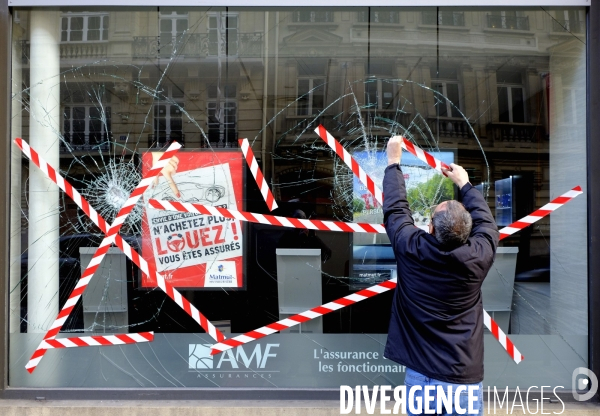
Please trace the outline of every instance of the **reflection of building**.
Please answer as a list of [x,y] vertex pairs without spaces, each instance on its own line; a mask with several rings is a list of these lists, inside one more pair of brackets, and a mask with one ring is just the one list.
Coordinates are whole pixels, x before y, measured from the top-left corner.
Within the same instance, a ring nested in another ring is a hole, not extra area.
[[[561,56],[561,47],[577,55],[577,38],[586,29],[580,12],[564,9],[547,13],[522,11],[389,10],[373,8],[366,11],[328,11],[308,10],[288,12],[203,12],[173,9],[157,12],[119,12],[64,12],[60,19],[60,70],[75,75],[60,85],[63,142],[60,151],[107,150],[109,146],[161,147],[173,139],[189,147],[237,147],[237,137],[252,138],[267,177],[271,177],[277,197],[285,201],[300,194],[317,204],[318,215],[333,216],[329,199],[341,190],[333,187],[331,173],[337,169],[320,149],[315,152],[318,164],[287,157],[306,150],[305,145],[318,139],[311,131],[320,122],[344,142],[361,147],[363,133],[381,141],[393,132],[411,134],[420,145],[457,149],[457,160],[469,170],[473,182],[492,182],[518,173],[528,178],[533,207],[541,205],[549,196],[548,174],[549,126],[548,90],[551,81],[564,86],[554,94],[565,94],[563,123],[581,125],[582,112],[574,105],[581,87],[569,87],[573,80],[562,79],[559,70],[548,76],[554,57]],[[277,187],[290,180],[289,176],[316,178],[320,184],[315,192],[306,193],[299,187]],[[116,63],[123,68],[118,77],[105,77],[106,67]],[[29,61],[28,39],[21,40],[24,69]],[[20,24],[27,28],[27,13],[21,13]],[[264,27],[274,28],[265,44]]]
[[[159,19],[154,20],[150,17],[158,13],[132,12],[128,14],[134,24],[129,19],[117,18],[123,13],[63,13],[61,17],[60,57],[62,71],[70,72],[72,68],[94,68],[92,73],[84,75],[73,69],[74,76],[61,85],[61,108],[65,114],[65,123],[61,132],[64,136],[64,151],[68,143],[76,150],[95,148],[99,137],[104,149],[110,140],[119,145],[142,142],[144,147],[159,147],[171,140],[177,140],[193,147],[208,146],[207,141],[220,147],[237,146],[238,131],[241,127],[249,131],[260,131],[260,118],[252,122],[255,100],[247,101],[255,92],[263,64],[263,33],[243,30],[251,26],[240,21],[238,13],[204,13],[173,10],[159,13]],[[107,79],[102,75],[106,65],[119,65],[127,68],[122,75],[113,79]],[[27,69],[29,61],[29,39],[22,41],[23,66]],[[87,93],[92,86],[102,90],[97,96]],[[169,72],[169,63],[177,61],[177,70]],[[26,27],[28,14],[22,13],[21,24]],[[104,109],[109,120],[105,121],[102,106],[113,104]],[[84,77],[88,85],[82,85],[80,77]],[[153,61],[160,63],[154,68]]]
[[[495,181],[518,176],[522,184],[519,217],[578,183],[585,186],[586,106],[585,74],[586,41],[583,10],[498,10],[367,8],[352,9],[218,9],[117,9],[93,12],[57,12],[43,16],[54,34],[56,51],[46,62],[33,35],[35,11],[20,10],[14,24],[14,70],[13,134],[34,141],[40,123],[29,106],[38,103],[61,114],[51,137],[58,131],[64,140],[55,146],[56,163],[81,188],[109,170],[106,161],[129,161],[132,170],[137,169],[140,153],[176,140],[191,148],[237,147],[237,137],[248,137],[283,210],[298,203],[316,218],[351,219],[352,206],[347,199],[353,176],[312,131],[320,122],[352,151],[380,150],[391,133],[409,134],[421,147],[454,151],[456,161],[468,168],[473,182],[490,184],[490,206],[495,203]],[[517,246],[526,266],[552,281],[534,296],[514,297],[516,305],[531,310],[525,302],[535,298],[533,318],[512,328],[516,333],[555,337],[547,344],[572,342],[571,335],[579,336],[578,347],[587,340],[587,313],[584,302],[589,293],[585,246],[587,213],[583,197],[505,244]],[[251,224],[246,268],[253,281],[245,293],[194,294],[193,301],[230,323],[234,333],[254,329],[258,321],[268,323],[277,307],[272,272],[267,255],[281,230]],[[32,230],[30,218],[56,219],[63,235],[71,233],[79,213],[72,203],[61,199],[59,212],[44,198],[35,199],[43,214],[32,214],[32,185],[44,185],[26,165],[12,172],[13,194],[23,196],[12,221],[12,236],[20,235],[20,224]],[[358,237],[324,232],[321,236],[335,251],[322,270],[331,277],[322,290],[327,299],[348,294],[347,276]],[[385,301],[375,305],[360,304],[323,318],[324,333],[385,333],[386,321],[370,322],[371,315],[383,316],[390,309]],[[170,304],[161,305],[158,319],[154,293],[136,294],[137,315],[129,320],[130,329],[159,322],[160,331],[197,332],[197,326],[182,326],[172,312],[186,314]],[[42,93],[32,96],[40,78],[32,78],[32,62],[48,64]],[[258,211],[267,209],[247,177],[248,210]],[[25,267],[28,283],[54,274],[46,269],[35,273]],[[11,294],[19,292],[22,275],[11,276]],[[29,237],[13,258],[30,249],[36,239]],[[386,238],[367,236],[369,245]],[[60,291],[43,282],[50,295]],[[45,236],[51,248],[59,238]],[[57,105],[47,105],[47,98],[57,99]],[[10,305],[28,302],[18,297]],[[120,189],[118,197],[128,194]]]

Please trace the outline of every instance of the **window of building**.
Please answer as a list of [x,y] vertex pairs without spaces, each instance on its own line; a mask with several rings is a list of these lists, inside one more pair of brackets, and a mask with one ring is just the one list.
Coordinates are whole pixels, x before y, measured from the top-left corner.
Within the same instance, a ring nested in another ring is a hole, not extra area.
[[524,123],[525,121],[524,88],[522,84],[522,75],[520,72],[504,71],[497,71],[497,81],[498,85],[497,90],[498,97],[499,119],[500,122],[516,123]]
[[455,11],[447,10],[438,10],[437,12],[434,10],[428,10],[423,12],[422,13],[422,18],[423,24],[432,25],[455,26],[465,26],[464,16],[464,12]]
[[523,11],[507,10],[503,10],[501,11],[493,11],[487,15],[488,25],[489,28],[504,29],[529,30],[529,17],[525,15]]
[[324,106],[326,78],[325,80],[325,72],[326,62],[322,60],[308,59],[298,61],[297,98],[297,115],[301,116],[317,114],[323,110]]
[[320,23],[333,22],[333,11],[302,10],[300,11],[295,11],[293,15],[293,22],[310,23]]
[[174,41],[184,33],[188,28],[188,12],[178,11],[160,11],[159,18],[160,36],[162,41]]
[[367,62],[365,66],[366,73],[368,74],[365,84],[365,105],[368,110],[394,110],[394,82],[392,81],[393,67],[389,62],[379,61]]
[[581,10],[575,9],[564,9],[566,10],[557,11],[555,20],[553,20],[553,30],[556,32],[562,32],[583,33],[585,30],[585,12]]
[[155,101],[153,108],[153,134],[150,138],[149,147],[162,147],[167,143],[171,141],[177,141],[183,144],[184,140],[182,110],[185,107],[183,90],[176,86],[166,86],[164,95]]
[[211,14],[208,19],[209,45],[208,56],[234,56],[238,55],[239,36],[239,17],[237,13],[231,13],[222,12]]
[[395,24],[400,22],[400,14],[398,11],[380,10],[372,8],[371,7],[371,11],[363,11],[357,12],[358,22],[369,22],[369,17],[371,23],[384,23]]
[[460,86],[457,75],[457,70],[441,68],[438,70],[432,68],[431,74],[432,80],[432,88],[440,94],[435,95],[434,102],[435,100],[436,115],[439,117],[460,117],[459,111],[461,107],[460,93]]
[[110,99],[110,95],[106,94],[102,87],[90,86],[88,90],[79,85],[70,90],[63,90],[61,101],[63,112],[63,133],[64,143],[61,143],[66,150],[72,149],[74,150],[107,149],[112,129]]
[[368,109],[388,110],[393,109],[394,95],[394,83],[382,78],[378,78],[376,79],[372,79],[367,82],[365,86],[365,104]]
[[188,29],[189,21],[188,12],[186,11],[166,9],[161,9],[159,16],[159,31],[160,35],[159,40],[159,56],[165,58],[171,56],[174,50],[177,50],[182,44],[182,36]]
[[325,78],[307,78],[303,77],[298,79],[297,86],[297,115],[310,115],[317,114],[322,111],[324,102],[325,82]]
[[87,13],[83,14],[77,13],[68,13],[62,15],[61,22],[61,42],[83,42],[104,41],[108,40],[109,17],[108,13]]
[[224,147],[237,146],[237,89],[235,84],[228,84],[220,89],[213,85],[208,87],[207,116],[207,131],[209,142],[218,147]]

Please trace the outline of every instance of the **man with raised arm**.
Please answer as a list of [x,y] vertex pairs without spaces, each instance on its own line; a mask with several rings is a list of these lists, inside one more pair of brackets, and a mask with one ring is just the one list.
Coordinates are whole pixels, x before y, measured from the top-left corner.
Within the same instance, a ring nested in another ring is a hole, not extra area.
[[[478,385],[477,398],[474,408],[483,415],[482,381],[484,376],[483,361],[483,312],[481,288],[484,279],[492,265],[499,240],[499,232],[490,210],[481,193],[470,184],[467,172],[459,165],[453,164],[444,173],[459,187],[461,203],[453,200],[441,202],[434,210],[428,233],[415,226],[408,203],[404,178],[400,167],[402,137],[396,136],[389,140],[387,148],[388,163],[383,182],[384,201],[383,206],[385,227],[393,248],[397,264],[398,284],[395,290],[387,341],[384,356],[407,367],[405,383],[407,388],[417,385],[423,386],[417,395],[422,397],[426,386],[442,386],[446,392],[449,385],[454,393],[459,385]],[[464,390],[459,403],[453,402],[456,411],[457,404],[466,411],[468,390]],[[435,401],[429,403],[429,407],[435,409]]]

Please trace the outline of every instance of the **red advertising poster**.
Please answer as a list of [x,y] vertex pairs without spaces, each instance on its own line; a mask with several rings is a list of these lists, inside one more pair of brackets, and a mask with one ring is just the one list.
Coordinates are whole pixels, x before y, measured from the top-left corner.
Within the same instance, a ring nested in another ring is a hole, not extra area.
[[[146,204],[143,216],[142,256],[175,287],[194,288],[243,288],[243,243],[241,222],[220,217],[153,209]],[[164,171],[144,195],[144,200],[153,199],[187,202],[238,210],[243,210],[243,156],[241,151],[181,151],[171,161],[168,171]],[[155,152],[143,155],[143,168],[144,174],[161,153]],[[142,287],[156,287],[156,281],[144,275],[142,279]]]

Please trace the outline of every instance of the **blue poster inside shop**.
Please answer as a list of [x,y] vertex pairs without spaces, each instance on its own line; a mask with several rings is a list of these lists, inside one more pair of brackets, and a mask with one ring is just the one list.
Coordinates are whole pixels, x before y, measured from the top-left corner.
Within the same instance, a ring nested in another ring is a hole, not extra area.
[[496,197],[495,214],[496,222],[499,227],[507,226],[513,222],[513,200],[512,183],[513,185],[512,177],[496,181],[495,182],[495,193]]

